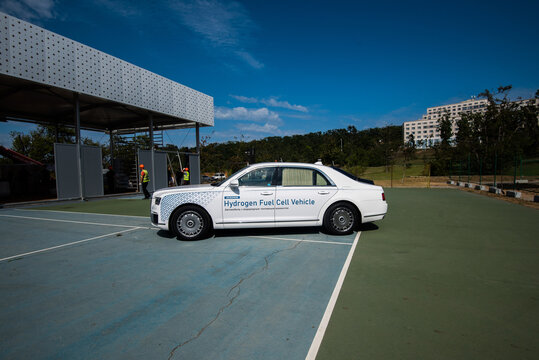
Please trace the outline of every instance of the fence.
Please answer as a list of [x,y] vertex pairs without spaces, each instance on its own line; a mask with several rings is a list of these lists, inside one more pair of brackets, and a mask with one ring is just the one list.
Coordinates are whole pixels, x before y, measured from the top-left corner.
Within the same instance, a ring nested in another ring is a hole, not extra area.
[[361,178],[373,180],[376,185],[380,185],[384,187],[417,187],[426,188],[440,184],[446,185],[447,177],[430,177],[430,164],[426,162],[418,162],[405,166],[402,164],[389,164],[385,166],[361,168],[357,169],[351,168],[346,170]]
[[522,190],[534,192],[539,192],[539,156],[530,158],[524,158],[519,155],[501,155],[495,154],[491,159],[475,158],[470,155],[463,159],[454,160],[450,161],[448,172],[450,180],[491,186],[502,189],[509,189]]

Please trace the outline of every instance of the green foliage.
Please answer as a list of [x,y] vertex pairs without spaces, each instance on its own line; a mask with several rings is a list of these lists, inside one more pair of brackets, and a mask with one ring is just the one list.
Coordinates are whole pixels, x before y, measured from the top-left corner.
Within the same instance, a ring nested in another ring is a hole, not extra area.
[[[73,128],[58,127],[58,139],[56,136],[56,127],[40,125],[37,129],[32,131],[28,135],[20,132],[11,132],[10,135],[12,139],[12,150],[18,152],[35,160],[45,163],[50,163],[54,162],[54,142],[67,143],[75,143],[75,132]],[[88,138],[83,138],[82,143],[89,145],[100,145]]]
[[447,174],[452,163],[465,160],[473,170],[480,167],[484,170],[492,172],[494,159],[498,159],[500,165],[513,161],[515,156],[533,156],[539,152],[539,140],[538,109],[535,102],[539,96],[539,89],[534,99],[523,101],[511,101],[509,96],[512,86],[498,87],[495,93],[486,90],[478,96],[488,99],[488,104],[485,113],[463,113],[457,123],[458,129],[453,148],[444,142],[448,134],[442,130],[452,125],[445,114],[439,122],[439,126],[441,131],[442,143],[434,147],[435,151],[435,158],[432,162],[432,173],[438,175]]
[[452,136],[452,124],[450,118],[450,116],[448,111],[446,111],[438,121],[438,126],[440,133],[441,142],[441,146],[445,149],[449,148],[450,144],[450,140]]
[[220,143],[212,143],[202,147],[201,166],[203,172],[214,172],[227,170],[234,171],[238,170],[251,162],[266,162],[283,161],[315,163],[319,158],[326,164],[333,164],[349,168],[354,167],[363,168],[369,166],[385,165],[391,163],[393,154],[397,153],[402,143],[402,126],[390,126],[359,131],[353,126],[349,126],[345,129],[337,129],[328,131],[281,137],[270,137],[249,142],[239,141]]

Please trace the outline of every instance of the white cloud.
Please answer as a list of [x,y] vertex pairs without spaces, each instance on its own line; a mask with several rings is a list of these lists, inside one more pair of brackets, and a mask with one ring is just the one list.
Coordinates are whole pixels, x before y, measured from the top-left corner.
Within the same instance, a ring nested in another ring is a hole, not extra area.
[[241,96],[237,95],[229,95],[233,98],[243,103],[258,103],[259,101],[257,98]]
[[46,19],[50,19],[55,17],[53,9],[55,5],[55,0],[4,0],[0,5],[0,10],[14,16],[25,20]]
[[259,122],[263,122],[265,121],[275,123],[281,123],[282,121],[277,113],[269,110],[267,108],[249,109],[242,107],[229,108],[225,107],[215,107],[215,118],[221,120],[238,120]]
[[262,103],[266,104],[268,106],[284,108],[297,111],[304,112],[308,112],[308,111],[307,107],[300,105],[293,105],[291,104],[287,101],[280,101],[274,98],[268,98],[270,99],[266,99],[262,100]]
[[255,59],[251,54],[247,52],[242,50],[243,51],[236,51],[237,55],[251,66],[256,69],[260,69],[264,67],[264,64]]
[[237,124],[236,127],[240,130],[248,132],[263,133],[269,134],[273,134],[277,135],[281,133],[279,129],[276,125],[268,123],[261,125],[252,123],[247,125],[241,124]]
[[222,2],[215,0],[190,0],[192,1],[173,3],[172,8],[178,11],[182,23],[191,30],[199,35],[209,43],[212,47],[228,51],[255,69],[259,69],[265,66],[261,62],[255,59],[253,55],[248,52],[244,49],[245,44],[249,42],[251,32],[256,28],[247,11],[242,4],[236,1]]
[[281,101],[274,97],[263,99],[259,99],[255,98],[236,95],[229,95],[239,101],[245,103],[261,103],[267,106],[274,107],[283,108],[296,111],[304,112],[308,112],[308,108],[302,105],[295,105],[291,104],[287,101]]

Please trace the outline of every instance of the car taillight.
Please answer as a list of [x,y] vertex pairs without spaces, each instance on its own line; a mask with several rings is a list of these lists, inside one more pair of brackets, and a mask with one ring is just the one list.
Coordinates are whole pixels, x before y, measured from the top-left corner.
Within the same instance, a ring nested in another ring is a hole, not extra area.
[[387,199],[385,197],[385,193],[382,193],[382,200],[384,201]]

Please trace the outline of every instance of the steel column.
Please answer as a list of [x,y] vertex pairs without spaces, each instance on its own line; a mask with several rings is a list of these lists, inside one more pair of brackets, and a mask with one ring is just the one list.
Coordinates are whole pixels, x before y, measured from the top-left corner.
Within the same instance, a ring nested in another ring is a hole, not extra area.
[[114,168],[114,162],[113,164],[114,157],[113,152],[114,154],[114,148],[113,135],[112,130],[109,130],[109,140],[110,158],[110,166]]
[[84,201],[84,187],[82,170],[81,151],[81,147],[80,124],[80,109],[79,94],[75,92],[73,95],[74,99],[74,108],[75,128],[76,144],[78,175],[80,194],[80,199]]
[[153,131],[154,127],[153,120],[153,116],[151,113],[148,115],[149,121],[149,133],[150,139],[151,159],[151,176],[150,180],[152,183],[152,187],[154,193],[155,189],[155,181],[154,158],[154,142]]
[[199,154],[200,154],[200,132],[199,127],[200,129],[200,125],[197,121],[196,126],[196,153]]

